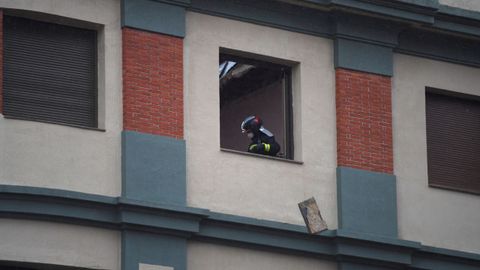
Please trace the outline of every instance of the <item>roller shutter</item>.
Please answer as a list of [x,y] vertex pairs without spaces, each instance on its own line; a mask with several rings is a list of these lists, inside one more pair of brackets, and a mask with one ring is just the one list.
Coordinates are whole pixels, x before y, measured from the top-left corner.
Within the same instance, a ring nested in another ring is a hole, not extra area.
[[97,127],[97,106],[96,31],[43,22],[18,17],[4,16],[4,80],[3,85],[4,115],[8,117],[87,127]]
[[428,163],[429,185],[439,187],[480,194],[480,101],[471,98],[457,97],[435,93],[427,92],[426,97],[427,144]]

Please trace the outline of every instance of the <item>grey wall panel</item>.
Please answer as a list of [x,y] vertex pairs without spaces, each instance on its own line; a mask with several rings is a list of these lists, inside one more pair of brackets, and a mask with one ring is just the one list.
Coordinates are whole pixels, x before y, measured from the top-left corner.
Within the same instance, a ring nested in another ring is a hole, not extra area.
[[186,201],[186,158],[185,141],[166,137],[128,131],[124,131],[122,135],[122,172],[123,184],[122,193],[125,198],[149,202],[155,202],[180,205],[185,205]]
[[160,265],[166,267],[171,267],[176,270],[186,270],[187,240],[184,238],[166,235],[159,235],[134,231],[126,230],[122,232],[122,270],[138,270],[140,264]]
[[185,7],[161,3],[156,1],[148,0],[122,0],[122,27],[129,27],[154,32],[180,37],[185,37]]
[[388,47],[339,38],[335,39],[335,54],[334,58],[335,68],[343,68],[366,72],[389,76],[393,76],[393,49]]
[[390,237],[397,237],[397,216],[396,193],[396,179],[394,175],[380,173],[344,167],[339,167],[337,170],[337,192],[339,223],[339,229],[349,231],[380,235]]

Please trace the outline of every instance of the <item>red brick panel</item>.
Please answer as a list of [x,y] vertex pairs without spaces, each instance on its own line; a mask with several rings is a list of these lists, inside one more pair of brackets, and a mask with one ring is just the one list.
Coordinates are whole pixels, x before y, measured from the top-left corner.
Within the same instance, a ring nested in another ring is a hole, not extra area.
[[134,131],[183,139],[183,39],[160,34],[124,28],[123,33],[123,122],[124,130]]
[[391,94],[391,78],[384,76],[342,69],[336,69],[336,102],[337,124],[337,165],[386,173],[393,173],[392,117]]

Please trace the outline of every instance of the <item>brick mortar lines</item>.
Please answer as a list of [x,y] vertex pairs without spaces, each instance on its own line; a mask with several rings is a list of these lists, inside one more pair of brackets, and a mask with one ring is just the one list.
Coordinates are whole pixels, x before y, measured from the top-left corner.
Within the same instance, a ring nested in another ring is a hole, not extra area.
[[391,94],[391,81],[390,77],[342,69],[336,69],[336,100],[337,122],[337,165],[386,173],[393,173],[392,117]]
[[157,135],[167,136],[179,139],[183,139],[183,39],[175,37],[126,28],[122,30],[123,48],[123,104],[124,129]]

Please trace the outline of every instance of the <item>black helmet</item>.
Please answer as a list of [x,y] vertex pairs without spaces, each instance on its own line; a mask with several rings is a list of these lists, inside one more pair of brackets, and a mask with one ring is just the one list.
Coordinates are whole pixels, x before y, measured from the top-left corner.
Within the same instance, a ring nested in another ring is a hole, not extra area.
[[261,119],[257,116],[249,116],[242,122],[241,127],[242,133],[244,133],[250,131],[254,133],[258,133],[263,123]]

